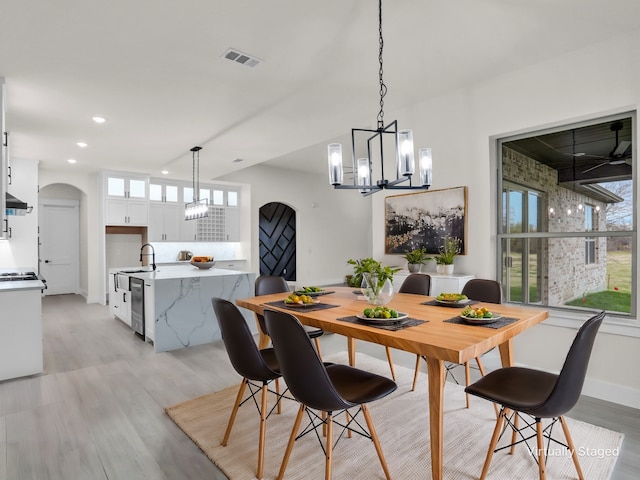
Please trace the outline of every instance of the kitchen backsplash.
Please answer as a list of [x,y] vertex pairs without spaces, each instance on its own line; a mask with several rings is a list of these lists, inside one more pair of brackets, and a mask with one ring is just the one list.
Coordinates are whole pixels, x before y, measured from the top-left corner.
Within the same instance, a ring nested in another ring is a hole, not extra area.
[[151,242],[155,250],[156,264],[176,262],[178,258],[178,253],[182,250],[186,250],[191,252],[195,255],[208,256],[214,256],[215,260],[241,260],[245,257],[242,253],[240,242]]

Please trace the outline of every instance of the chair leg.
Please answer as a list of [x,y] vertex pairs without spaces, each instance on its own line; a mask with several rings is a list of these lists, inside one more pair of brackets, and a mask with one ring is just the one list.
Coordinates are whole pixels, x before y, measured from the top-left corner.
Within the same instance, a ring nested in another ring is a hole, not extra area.
[[315,337],[314,340],[317,352],[319,357],[322,358],[320,346],[319,337]]
[[387,357],[391,373],[392,378],[395,382],[396,379],[394,367],[390,348],[387,346],[385,346],[386,352]]
[[500,412],[500,414],[496,422],[496,424],[490,443],[485,461],[480,478],[480,480],[485,480],[492,458],[498,440],[500,435],[504,421],[506,413],[504,407]]
[[326,451],[325,472],[325,480],[331,480],[332,476],[332,435],[333,417],[332,412],[328,412],[327,419],[327,435],[325,451]]
[[367,406],[364,404],[361,405],[363,414],[365,418],[368,428],[381,464],[387,480],[391,480],[391,478],[386,461],[383,454],[378,437],[376,432]]
[[413,382],[412,386],[411,391],[414,391],[415,389],[419,373],[420,363],[421,357],[420,355],[416,355],[416,362],[414,376]]
[[562,426],[563,430],[575,467],[578,474],[579,480],[584,480],[584,478],[575,449],[575,447],[567,425],[564,416],[560,416],[559,420]]
[[260,480],[262,479],[264,465],[264,447],[266,435],[266,421],[267,403],[268,387],[266,382],[264,381],[262,389],[260,416],[259,449],[258,450],[258,465],[256,477]]
[[[465,385],[468,386],[471,384],[470,373],[470,367],[469,362],[465,362],[464,364],[465,374]],[[466,409],[470,408],[470,400],[469,395],[470,394],[466,393]]]
[[292,430],[281,465],[277,480],[281,480],[283,479],[287,464],[300,426],[306,407],[306,406],[301,403]]
[[235,402],[230,416],[225,434],[221,443],[222,446],[226,446],[236,417],[237,412],[243,397],[247,382],[247,381],[244,377],[239,387]]
[[544,439],[542,423],[540,418],[536,418],[537,445],[538,453],[538,463],[540,480],[546,480],[546,469],[545,460],[544,443]]
[[281,414],[281,403],[279,382],[279,378],[276,378],[275,381],[275,387],[277,398],[277,413],[280,414]]

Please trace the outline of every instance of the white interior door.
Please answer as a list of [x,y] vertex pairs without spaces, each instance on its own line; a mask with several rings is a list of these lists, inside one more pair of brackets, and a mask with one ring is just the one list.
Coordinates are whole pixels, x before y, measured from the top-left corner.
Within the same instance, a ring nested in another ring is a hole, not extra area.
[[45,279],[47,283],[46,295],[77,293],[79,289],[79,208],[77,201],[59,201],[52,203],[41,203],[40,208],[39,231],[40,239],[39,265],[40,273]]

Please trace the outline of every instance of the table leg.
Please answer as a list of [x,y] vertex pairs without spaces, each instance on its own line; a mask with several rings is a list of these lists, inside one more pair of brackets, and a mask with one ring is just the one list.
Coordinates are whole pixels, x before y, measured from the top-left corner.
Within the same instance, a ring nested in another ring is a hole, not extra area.
[[262,331],[259,321],[256,318],[256,325],[257,323],[259,337],[258,342],[258,348],[262,350],[268,346],[270,341],[270,337]]
[[443,434],[443,409],[445,370],[443,361],[435,358],[426,357],[428,376],[430,426],[431,461],[432,465],[432,480],[442,480]]
[[505,367],[513,366],[513,348],[512,339],[510,339],[505,342],[499,345],[499,350],[501,358],[502,366]]
[[349,365],[351,366],[355,366],[355,339],[352,337],[347,337],[348,347],[348,355]]

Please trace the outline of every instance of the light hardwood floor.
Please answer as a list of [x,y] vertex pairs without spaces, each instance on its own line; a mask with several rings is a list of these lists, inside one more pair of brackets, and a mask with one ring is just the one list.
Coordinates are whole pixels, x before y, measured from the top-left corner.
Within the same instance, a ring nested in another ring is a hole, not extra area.
[[[43,301],[45,374],[0,383],[0,479],[70,480],[117,479],[208,479],[225,479],[216,468],[163,412],[166,406],[238,383],[239,379],[231,367],[222,343],[156,354],[151,347],[134,336],[129,328],[109,315],[107,307],[86,303],[82,297],[71,295],[45,297]],[[583,398],[569,416],[625,433],[623,448],[613,476],[615,480],[635,480],[640,470],[640,411],[589,398]],[[346,341],[337,335],[322,336],[322,353],[345,350]],[[358,351],[384,359],[384,348],[358,341]],[[414,355],[394,351],[394,361],[413,369]],[[424,382],[415,394],[427,393]]]

